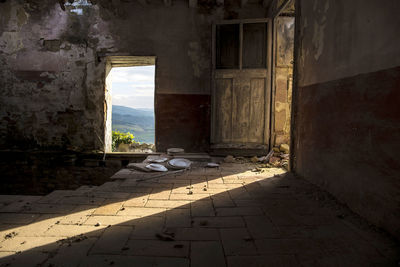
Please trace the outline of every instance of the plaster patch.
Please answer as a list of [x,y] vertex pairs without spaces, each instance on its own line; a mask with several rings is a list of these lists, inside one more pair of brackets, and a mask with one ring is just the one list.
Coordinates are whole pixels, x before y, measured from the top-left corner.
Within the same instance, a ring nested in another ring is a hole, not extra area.
[[19,34],[18,32],[3,32],[3,33],[0,38],[0,50],[2,50],[2,52],[6,54],[10,54],[10,55],[15,53],[22,49],[24,47],[23,44],[22,39]]
[[27,22],[29,18],[29,14],[24,11],[26,10],[22,7],[20,7],[17,11],[17,23],[19,28],[20,28],[27,23]]
[[[318,60],[319,58],[322,54],[324,46],[324,35],[326,24],[327,19],[326,15],[323,15],[319,21],[317,19],[314,23],[314,30],[312,40],[313,45],[316,51],[314,55],[315,60]],[[329,1],[327,0],[323,8],[322,12],[318,9],[318,13],[323,13],[326,14],[329,8]]]
[[208,63],[207,58],[208,57],[202,56],[201,45],[197,42],[190,42],[189,45],[188,55],[192,61],[192,65],[195,77],[201,77],[202,71],[208,67]]

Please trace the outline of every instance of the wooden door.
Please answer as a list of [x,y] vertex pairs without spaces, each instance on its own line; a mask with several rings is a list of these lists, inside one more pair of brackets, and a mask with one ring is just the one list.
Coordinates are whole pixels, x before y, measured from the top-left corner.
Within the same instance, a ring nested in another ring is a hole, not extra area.
[[232,149],[237,150],[257,150],[257,154],[264,153],[269,149],[270,123],[270,83],[271,79],[270,66],[270,26],[267,20],[248,20],[246,21],[231,21],[214,25],[213,29],[214,43],[214,59],[212,101],[212,148],[228,150]]

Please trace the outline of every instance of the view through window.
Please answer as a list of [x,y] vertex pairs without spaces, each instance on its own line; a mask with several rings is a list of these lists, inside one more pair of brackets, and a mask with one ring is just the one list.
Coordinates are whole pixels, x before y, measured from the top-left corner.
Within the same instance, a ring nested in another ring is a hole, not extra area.
[[[113,67],[110,73],[112,93],[112,117],[113,151],[118,152],[149,152],[154,151],[155,135],[154,100],[154,91],[155,65],[150,66],[120,67]],[[130,142],[133,134],[133,142]]]

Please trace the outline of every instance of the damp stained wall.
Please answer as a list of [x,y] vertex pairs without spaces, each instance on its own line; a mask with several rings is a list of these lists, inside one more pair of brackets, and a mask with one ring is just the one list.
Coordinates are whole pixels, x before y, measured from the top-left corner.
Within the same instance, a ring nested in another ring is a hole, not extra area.
[[327,190],[361,216],[400,239],[400,156],[400,111],[398,107],[400,98],[400,36],[398,32],[400,25],[400,2],[396,0],[381,1],[307,0],[298,0],[296,9],[297,23],[295,81],[293,100],[294,136],[292,145],[294,172]]
[[189,151],[206,151],[209,146],[211,66],[211,26],[214,21],[225,19],[260,18],[265,17],[266,9],[256,1],[250,1],[243,7],[234,1],[228,5],[210,5],[200,0],[198,7],[189,7],[188,1],[172,1],[172,5],[165,5],[163,1],[96,1],[96,5],[68,6],[63,11],[58,1],[18,0],[7,0],[0,5],[0,149],[28,148],[85,150],[104,150],[106,120],[105,85],[106,57],[114,55],[156,56],[156,94],[155,98],[157,146],[160,151],[172,146],[182,147]]
[[294,29],[295,28],[294,21],[294,17],[282,16],[275,19],[276,34],[275,41],[275,51],[276,55],[275,60],[275,73],[274,108],[274,124],[273,126],[274,138],[273,142],[275,146],[279,146],[281,144],[289,144],[290,138],[290,126],[292,94],[293,74]]

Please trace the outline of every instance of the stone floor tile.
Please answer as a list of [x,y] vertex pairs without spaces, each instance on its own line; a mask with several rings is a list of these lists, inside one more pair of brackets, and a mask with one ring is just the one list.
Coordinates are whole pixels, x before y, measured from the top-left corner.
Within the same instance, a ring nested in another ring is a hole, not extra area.
[[85,223],[89,216],[93,214],[93,213],[97,209],[92,206],[86,206],[82,205],[77,207],[68,214],[67,215],[62,217],[59,221],[60,224],[81,224]]
[[189,227],[191,226],[191,222],[190,209],[171,209],[173,210],[168,210],[166,213],[166,227]]
[[225,194],[218,194],[216,195],[211,195],[211,197],[213,204],[215,208],[224,207],[233,207],[237,206],[235,204],[229,195]]
[[107,201],[100,206],[101,207],[96,208],[92,214],[95,215],[116,215],[121,209],[125,201],[119,201],[121,202],[110,200],[112,201],[108,200]]
[[61,198],[60,198],[58,202],[58,203],[63,204],[77,204],[84,205],[82,204],[93,205],[100,204],[105,200],[104,198],[100,198],[83,196],[65,196]]
[[[336,217],[344,212],[329,199],[317,200],[310,192],[319,193],[317,188],[302,180],[284,175],[273,176],[285,171],[272,168],[258,175],[248,170],[255,168],[254,164],[222,164],[220,169],[213,170],[194,168],[190,172],[144,181],[130,178],[138,174],[124,170],[120,175],[130,177],[106,183],[98,187],[84,186],[77,190],[67,190],[55,191],[47,196],[33,199],[28,203],[29,196],[0,196],[0,208],[9,209],[0,214],[0,263],[10,263],[22,266],[22,258],[30,263],[61,266],[65,265],[96,266],[194,266],[198,265],[225,266],[285,266],[389,266],[398,264],[400,250],[397,244],[359,219],[354,219],[348,210],[345,217]],[[160,234],[172,234],[174,241],[161,241]],[[22,253],[16,254],[21,249]]]
[[244,227],[245,225],[244,221],[242,217],[236,216],[238,217],[197,217],[193,218],[193,222],[192,226],[195,227],[219,228],[231,228]]
[[62,217],[52,214],[44,214],[39,216],[35,216],[35,220],[28,224],[17,225],[13,224],[8,225],[0,231],[0,240],[9,233],[13,232],[17,234],[17,236],[25,236],[30,237],[43,236],[45,231],[54,225],[59,222]]
[[165,212],[168,209],[164,208],[160,208],[140,207],[124,207],[119,211],[118,211],[117,215],[123,216],[127,215],[134,216],[141,216],[139,217],[148,216],[164,216]]
[[190,204],[191,206],[191,216],[195,217],[204,216],[215,216],[215,209],[214,209],[212,201],[208,200],[203,200],[199,201],[195,201]]
[[220,236],[218,230],[219,229],[207,228],[199,228],[193,227],[195,228],[167,228],[167,232],[169,233],[173,233],[174,235],[174,240],[195,241],[205,241],[216,240],[220,240]]
[[104,231],[100,237],[96,242],[93,247],[90,251],[90,254],[121,254],[133,229],[133,226],[111,226]]
[[220,241],[192,241],[191,244],[190,258],[191,260],[191,267],[215,266],[222,266],[220,267],[226,266],[225,261],[223,249]]
[[107,226],[103,225],[96,226],[86,225],[63,225],[57,224],[55,225],[54,225],[44,233],[44,236],[57,237],[66,237],[66,238],[80,235],[91,236],[99,236],[101,235],[103,231]]
[[219,216],[240,216],[259,215],[263,215],[263,210],[258,207],[228,207],[226,208],[216,208],[216,215]]
[[25,213],[31,213],[52,214],[57,214],[55,213],[61,214],[65,214],[72,211],[72,210],[76,208],[76,205],[68,204],[61,204],[57,203],[53,204],[42,204],[36,203],[31,205],[24,208],[22,212]]
[[22,211],[26,207],[30,205],[39,201],[42,199],[42,196],[22,196],[18,195],[13,197],[10,197],[8,201],[4,200],[0,206],[0,212],[18,212]]
[[[261,267],[265,266],[272,267],[297,267],[301,265],[297,260],[295,255],[279,254],[272,254],[274,255],[252,256],[227,256],[227,265],[230,267],[244,267],[242,266],[251,267]],[[304,265],[307,266],[312,266],[310,265]]]
[[205,193],[207,194],[200,193],[202,194],[196,193],[194,193],[193,190],[191,194],[187,193],[183,194],[175,194],[175,193],[170,195],[170,200],[188,200],[192,202],[195,201],[200,200],[204,200],[209,199],[209,194]]
[[303,254],[301,253],[307,254],[318,255],[324,252],[321,245],[314,240],[310,239],[256,239],[255,243],[259,253],[262,254]]
[[255,239],[274,238],[280,237],[280,233],[278,228],[272,224],[272,223],[267,216],[244,216],[244,219],[246,223],[247,228],[250,233]]
[[88,197],[103,198],[107,200],[108,199],[122,199],[124,200],[129,199],[130,195],[130,193],[120,192],[112,192],[94,191],[91,192],[87,194]]
[[242,199],[233,199],[234,202],[237,207],[262,207],[262,203],[261,202],[256,200]]
[[180,200],[148,200],[145,206],[145,207],[150,208],[190,208],[190,205],[187,205],[192,201]]
[[54,191],[45,196],[43,196],[39,201],[38,199],[37,203],[46,203],[51,204],[56,203],[62,198],[65,196],[71,196],[75,194],[75,190],[54,190]]
[[124,204],[124,207],[128,207],[132,206],[133,207],[144,207],[146,203],[148,200],[149,195],[148,194],[138,193],[132,193],[134,194],[130,194],[129,198],[127,198]]
[[153,192],[153,193],[149,195],[149,199],[154,200],[167,200],[169,199],[171,194],[171,190],[164,190],[157,192]]
[[57,242],[61,238],[53,237],[28,237],[14,236],[16,237],[9,238],[0,243],[0,251],[9,251],[22,252],[31,250],[44,251],[52,251],[56,250],[59,246]]
[[190,267],[189,259],[185,258],[169,257],[156,257],[152,256],[148,257],[142,256],[131,256],[123,255],[125,256],[115,255],[92,255],[83,259],[79,266],[83,267],[104,266],[129,266],[152,267],[156,266],[159,267],[171,267],[169,266],[178,267]]
[[27,224],[32,222],[37,219],[40,215],[41,214],[34,214],[14,213],[0,213],[0,223],[9,224]]
[[157,239],[156,235],[162,233],[164,233],[163,232],[165,228],[165,218],[163,217],[149,216],[141,218],[135,220],[134,223],[134,229],[131,234],[131,239]]
[[75,239],[63,241],[57,252],[54,256],[49,258],[42,266],[52,266],[63,267],[78,266],[87,256],[91,248],[97,240],[97,238],[88,238],[86,239]]
[[238,199],[236,200],[242,199],[246,199],[244,200],[250,199],[254,199],[251,196],[244,187],[240,187],[229,191],[229,193],[232,199]]
[[253,239],[246,228],[235,228],[233,229],[220,229],[221,237],[225,254],[226,255],[257,255],[257,250]]
[[221,176],[207,176],[207,180],[208,184],[209,187],[213,187],[211,185],[219,184],[223,184],[224,182],[224,181]]
[[162,257],[160,256],[169,257],[189,257],[189,241],[171,241],[149,240],[142,240],[132,239],[128,241],[126,247],[130,249],[127,249],[122,252],[127,255],[136,255],[145,256]]
[[118,186],[112,189],[113,192],[122,192],[133,193],[150,194],[153,190],[153,188],[149,187],[144,187],[130,186],[120,187],[122,186]]
[[142,218],[138,216],[127,216],[129,215],[121,216],[109,216],[97,215],[93,215],[88,218],[84,224],[87,225],[93,225],[93,226],[98,224],[106,226],[111,225],[111,226],[116,225],[135,225],[135,220]]
[[41,251],[33,250],[35,251],[24,251],[26,252],[16,254],[14,253],[11,254],[7,252],[0,252],[0,266],[19,267],[26,267],[28,262],[30,266],[40,266],[44,262],[50,257],[50,253],[45,253]]

